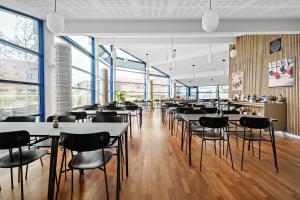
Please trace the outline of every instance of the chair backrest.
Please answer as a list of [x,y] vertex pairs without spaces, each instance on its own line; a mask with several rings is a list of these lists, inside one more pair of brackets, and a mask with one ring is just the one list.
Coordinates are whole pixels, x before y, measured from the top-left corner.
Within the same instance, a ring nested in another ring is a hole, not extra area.
[[206,108],[201,108],[208,114],[213,114],[217,113],[218,109],[215,107],[204,107]]
[[111,116],[117,116],[117,112],[113,111],[104,111],[106,112],[102,111],[96,111],[96,116],[108,115]]
[[85,110],[96,110],[99,108],[97,106],[93,105],[86,105],[82,108]]
[[168,107],[178,107],[178,104],[172,103],[166,103],[164,104]]
[[67,115],[71,115],[76,117],[76,121],[77,120],[85,119],[87,117],[87,113],[84,111],[72,111],[67,113],[69,114]]
[[92,151],[100,149],[108,145],[110,140],[110,134],[107,132],[103,132],[84,134],[75,134],[71,133],[61,132],[60,134],[61,144],[67,149],[73,151],[83,152],[88,151]]
[[[76,122],[76,117],[72,115],[67,115],[69,116],[58,116],[58,121],[61,122]],[[47,118],[47,122],[52,122],[54,121],[54,117],[52,116],[50,116]]]
[[186,114],[206,114],[206,112],[204,110],[200,109],[193,109],[191,110],[187,110],[183,113]]
[[126,110],[130,110],[133,111],[138,110],[138,106],[136,105],[126,105],[125,108],[126,106]]
[[129,101],[125,101],[124,104],[127,105],[137,105],[134,103]]
[[199,122],[201,126],[209,128],[223,128],[227,126],[228,124],[228,117],[200,117]]
[[241,117],[240,120],[240,124],[245,127],[247,128],[260,129],[265,129],[269,128],[272,124],[271,120],[269,119],[271,118],[267,118],[259,117],[261,118],[255,117]]
[[204,105],[194,104],[193,107],[198,108],[205,108],[207,106]]
[[223,114],[240,114],[240,112],[236,110],[223,110]]
[[36,120],[35,116],[12,116],[8,117],[3,121],[8,122],[35,122],[35,118]]
[[121,123],[123,122],[123,118],[120,116],[104,115],[99,115],[101,116],[97,116],[92,118],[92,122],[112,122]]
[[3,132],[0,133],[0,149],[10,149],[17,148],[20,146],[27,146],[30,141],[30,136],[28,132],[23,130],[21,131]]
[[177,107],[177,113],[182,114],[186,112],[187,111],[193,110],[193,108],[187,107]]

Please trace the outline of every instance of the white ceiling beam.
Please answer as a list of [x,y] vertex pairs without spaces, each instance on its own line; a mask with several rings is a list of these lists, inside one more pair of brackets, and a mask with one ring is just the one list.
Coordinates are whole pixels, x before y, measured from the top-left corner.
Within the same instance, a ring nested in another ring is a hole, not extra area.
[[66,21],[65,34],[92,34],[95,36],[99,36],[102,34],[147,34],[151,33],[160,34],[173,34],[196,33],[209,36],[218,35],[237,35],[250,33],[253,34],[263,34],[296,33],[300,33],[300,19],[256,19],[238,20],[234,19],[228,20],[221,20],[218,28],[214,32],[210,33],[203,32],[200,20],[102,20],[104,21],[96,20],[70,20]]

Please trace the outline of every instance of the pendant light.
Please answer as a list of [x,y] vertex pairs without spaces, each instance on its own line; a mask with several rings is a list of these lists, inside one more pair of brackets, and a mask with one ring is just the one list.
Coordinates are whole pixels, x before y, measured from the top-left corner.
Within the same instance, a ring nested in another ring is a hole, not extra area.
[[192,65],[193,69],[193,81],[195,85],[195,65],[194,64]]
[[203,30],[207,32],[211,32],[215,30],[218,26],[219,22],[219,17],[217,13],[218,12],[213,11],[211,7],[211,0],[210,1],[210,9],[207,11],[205,11],[202,17],[202,26]]
[[222,60],[223,64],[222,62],[223,66],[224,75],[226,75],[225,65],[225,61],[227,60],[224,59]]
[[171,56],[174,60],[176,57],[176,49],[174,47],[174,38],[172,34],[172,49]]
[[169,77],[172,82],[172,68],[170,66],[169,71]]
[[46,24],[49,30],[54,33],[62,33],[64,30],[65,25],[64,18],[62,15],[56,12],[57,9],[56,4],[56,0],[55,1],[55,8],[54,12],[51,12],[46,15]]
[[212,54],[212,47],[210,43],[209,50],[208,59],[208,63],[211,64],[213,55]]
[[112,58],[115,59],[116,57],[116,53],[115,42],[115,38],[113,33],[113,45],[112,54]]
[[237,52],[235,46],[236,42],[235,37],[233,39],[234,43],[232,49],[230,50],[230,54],[229,52],[231,58],[235,58],[237,56]]

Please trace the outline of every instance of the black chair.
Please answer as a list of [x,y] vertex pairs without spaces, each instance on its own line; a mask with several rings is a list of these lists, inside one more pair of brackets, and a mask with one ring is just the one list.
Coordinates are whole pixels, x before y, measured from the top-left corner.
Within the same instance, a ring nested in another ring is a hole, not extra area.
[[107,199],[109,199],[107,177],[106,168],[106,164],[110,161],[112,157],[112,153],[108,151],[104,151],[104,147],[108,145],[110,141],[110,134],[107,132],[102,132],[86,134],[75,134],[62,132],[60,135],[61,144],[63,145],[64,149],[63,153],[62,160],[64,160],[66,156],[66,150],[70,150],[71,152],[76,151],[80,153],[72,156],[72,159],[70,160],[68,165],[69,169],[63,170],[63,161],[61,164],[58,182],[58,186],[56,194],[56,199],[58,195],[60,182],[62,173],[69,171],[71,171],[71,190],[73,193],[73,171],[78,170],[83,171],[81,170],[99,169],[104,171],[106,192]]
[[136,105],[126,105],[125,108],[126,110],[130,111],[130,117],[136,117],[137,121],[138,128],[139,128],[139,124],[138,126],[139,122],[139,114],[138,116],[139,107]]
[[[224,153],[224,146],[225,134],[226,132],[227,142],[227,150],[229,150],[231,160],[232,168],[234,171],[234,167],[233,163],[231,150],[230,146],[229,135],[227,131],[228,125],[228,117],[200,117],[199,122],[199,123],[202,127],[202,132],[196,132],[196,135],[199,136],[202,140],[201,150],[200,165],[200,171],[202,167],[203,146],[203,142],[208,141],[214,141],[215,149],[215,153],[216,151],[216,147],[215,142],[219,140],[219,144],[220,156],[221,158],[221,141],[223,141],[223,155]],[[208,128],[212,130],[209,130],[204,128]]]
[[223,114],[240,114],[240,112],[236,110],[223,110]]
[[[40,159],[47,154],[47,151],[39,150],[30,150],[32,149],[25,150],[21,147],[24,146],[28,146],[30,142],[30,136],[28,132],[26,131],[16,131],[12,132],[4,132],[0,133],[0,149],[3,150],[8,150],[9,154],[4,156],[0,158],[0,168],[10,168],[11,178],[11,186],[13,190],[13,168],[18,167],[20,180],[21,184],[21,199],[24,199],[23,184],[23,171],[22,167],[25,165],[29,166],[28,165],[28,164]],[[13,148],[18,148],[18,151],[13,152]],[[27,177],[26,175],[25,178]]]
[[79,121],[85,122],[84,121],[86,118],[87,120],[87,113],[84,111],[70,111],[72,112],[68,112],[67,115],[71,115],[76,117],[76,121],[80,122]]
[[208,114],[216,114],[218,111],[219,110],[215,107],[203,107],[205,108],[201,108]]
[[181,121],[183,127],[184,125],[184,120],[180,115],[180,114],[184,114],[185,113],[188,111],[190,111],[194,109],[190,107],[177,107],[176,112],[172,119],[171,130],[171,135],[173,135],[173,130],[176,119],[177,121],[176,132],[176,136],[177,138],[178,126]]
[[9,116],[11,117],[7,117],[4,121],[5,122],[35,122],[36,118],[35,116]]
[[[76,116],[70,115],[66,115],[68,116],[58,116],[58,122],[76,122]],[[54,116],[50,116],[47,118],[47,122],[53,122],[54,120]]]
[[96,111],[96,116],[107,115],[117,116],[117,112],[113,111]]
[[85,105],[83,108],[83,110],[97,110],[98,108],[98,106],[94,105]]
[[[275,167],[278,173],[278,168],[276,152],[275,139],[273,127],[273,124],[270,118],[266,118],[260,117],[261,118],[255,117],[241,117],[240,120],[240,125],[244,127],[244,131],[240,136],[243,141],[242,159],[241,162],[241,170],[243,170],[244,151],[245,141],[249,141],[249,145],[248,150],[250,147],[250,143],[252,143],[252,151],[254,156],[254,153],[253,142],[258,141],[259,143],[259,160],[261,157],[261,141],[267,141],[262,134],[262,130],[266,130],[269,132],[270,140],[272,147]],[[255,130],[259,130],[259,134],[252,132],[253,128]],[[250,129],[250,131],[246,131],[246,128]]]
[[199,109],[194,109],[190,110],[186,110],[184,114],[206,114],[205,110]]
[[123,118],[121,116],[105,115],[99,115],[101,116],[97,116],[92,118],[92,122],[117,122],[121,123],[123,122]]

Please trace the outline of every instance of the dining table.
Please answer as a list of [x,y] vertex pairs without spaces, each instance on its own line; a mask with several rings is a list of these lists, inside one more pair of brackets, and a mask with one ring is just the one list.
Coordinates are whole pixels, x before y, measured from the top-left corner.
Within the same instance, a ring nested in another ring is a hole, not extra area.
[[[190,166],[192,166],[192,150],[191,152],[192,146],[192,137],[191,124],[199,121],[200,117],[220,117],[220,115],[218,114],[179,114],[182,119],[187,123],[187,127],[188,151],[188,161]],[[241,117],[243,117],[262,118],[263,116],[254,115],[238,114],[224,114],[223,117],[228,117],[228,121],[231,122],[235,123],[239,122]],[[276,168],[278,168],[277,159],[276,149],[275,136],[274,129],[272,125],[271,128],[271,135],[270,133],[272,146],[273,151],[273,155]],[[184,127],[183,123],[182,126],[181,146],[182,148],[183,146],[183,139],[184,141],[183,134],[183,125]],[[275,122],[279,120],[270,118],[271,122]]]
[[55,199],[55,189],[57,189],[56,182],[57,156],[60,134],[62,132],[72,133],[77,134],[86,134],[98,132],[109,132],[110,137],[118,140],[117,157],[117,167],[116,190],[116,199],[120,199],[120,193],[121,185],[120,178],[121,152],[120,148],[122,147],[121,142],[122,138],[124,138],[125,148],[125,156],[126,176],[128,176],[128,133],[128,123],[88,123],[90,122],[82,123],[66,123],[60,122],[58,128],[53,128],[53,123],[49,122],[0,122],[0,126],[1,132],[6,132],[22,130],[28,131],[31,137],[38,137],[40,141],[51,138],[51,150],[49,170],[48,189],[48,195],[47,199],[51,200]]

